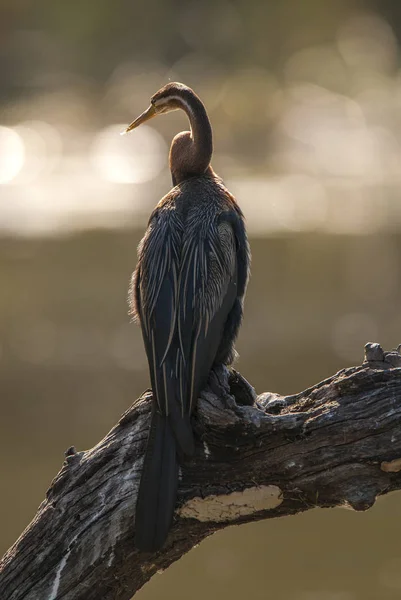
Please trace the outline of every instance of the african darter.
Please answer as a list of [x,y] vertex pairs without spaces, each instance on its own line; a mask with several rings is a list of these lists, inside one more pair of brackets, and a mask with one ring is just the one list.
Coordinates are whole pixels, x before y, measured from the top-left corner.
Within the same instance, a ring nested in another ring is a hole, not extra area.
[[136,507],[135,546],[142,551],[156,551],[163,546],[170,528],[176,502],[179,462],[194,454],[194,438],[190,419],[200,393],[205,386],[212,367],[219,364],[231,365],[235,354],[234,345],[242,319],[243,301],[249,274],[250,256],[243,215],[235,200],[211,167],[212,147],[212,129],[205,107],[193,90],[180,83],[169,83],[152,96],[149,108],[128,126],[126,133],[157,115],[180,109],[184,110],[189,119],[191,131],[182,132],[175,136],[170,149],[169,162],[174,187],[159,203],[151,215],[146,233],[139,246],[137,267],[133,275],[130,296],[131,312],[140,323],[149,366],[153,397],[151,424]]

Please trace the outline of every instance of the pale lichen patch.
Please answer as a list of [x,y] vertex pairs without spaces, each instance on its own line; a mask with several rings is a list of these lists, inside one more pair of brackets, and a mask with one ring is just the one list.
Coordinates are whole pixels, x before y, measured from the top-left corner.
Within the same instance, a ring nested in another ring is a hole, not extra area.
[[397,472],[401,471],[401,458],[399,458],[388,462],[384,461],[381,464],[381,469],[386,472],[396,473]]
[[241,517],[253,514],[261,511],[274,509],[282,503],[283,499],[281,489],[273,485],[268,486],[259,486],[251,487],[239,492],[233,492],[229,494],[215,495],[211,495],[204,498],[196,497],[185,503],[178,511],[179,516],[186,518],[194,518],[200,521],[205,522],[211,521],[216,522],[227,522],[234,521]]

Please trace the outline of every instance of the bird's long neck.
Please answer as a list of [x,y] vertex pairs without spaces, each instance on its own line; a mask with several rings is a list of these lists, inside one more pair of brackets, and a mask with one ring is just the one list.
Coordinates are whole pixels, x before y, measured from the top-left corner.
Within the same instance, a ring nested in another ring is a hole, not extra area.
[[195,96],[189,96],[190,102],[184,103],[184,109],[189,119],[191,127],[191,136],[193,140],[193,166],[197,168],[200,172],[204,172],[209,165],[211,160],[213,149],[212,131],[211,124],[204,106],[200,99]]
[[193,93],[183,95],[176,98],[177,103],[186,113],[190,122],[191,129],[190,136],[187,131],[180,134],[174,139],[170,153],[170,167],[175,184],[190,177],[204,174],[209,169],[213,150],[212,128],[205,108],[200,99]]

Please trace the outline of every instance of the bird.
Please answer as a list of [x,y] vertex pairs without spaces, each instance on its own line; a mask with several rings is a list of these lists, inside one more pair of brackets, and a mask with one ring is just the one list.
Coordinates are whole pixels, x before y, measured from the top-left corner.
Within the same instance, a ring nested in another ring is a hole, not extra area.
[[149,108],[133,121],[123,133],[127,133],[158,115],[181,109],[188,117],[191,130],[178,133],[172,141],[169,157],[173,188],[159,202],[151,214],[146,232],[138,247],[138,263],[131,279],[129,295],[130,313],[140,325],[148,362],[153,395],[150,430],[141,475],[136,507],[134,545],[141,552],[156,552],[164,546],[172,524],[177,497],[180,463],[194,454],[195,442],[190,420],[200,393],[206,386],[211,371],[215,365],[231,365],[236,355],[235,343],[243,317],[243,304],[250,271],[250,252],[243,213],[235,199],[212,169],[211,162],[213,147],[212,127],[204,104],[192,89],[181,83],[171,81],[152,96]]

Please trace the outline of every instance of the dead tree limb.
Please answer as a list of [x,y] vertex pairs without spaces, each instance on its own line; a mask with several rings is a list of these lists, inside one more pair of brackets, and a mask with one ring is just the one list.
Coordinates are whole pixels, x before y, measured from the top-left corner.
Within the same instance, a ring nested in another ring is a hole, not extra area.
[[198,441],[196,456],[182,467],[178,505],[175,521],[164,550],[154,555],[139,554],[133,546],[136,497],[149,421],[151,392],[146,392],[123,416],[110,433],[93,448],[84,452],[67,451],[63,467],[52,483],[32,522],[2,560],[0,574],[0,597],[5,600],[128,600],[156,572],[167,567],[207,536],[228,525],[293,514],[310,508],[346,505],[356,510],[365,510],[373,505],[377,496],[401,488],[401,355],[396,351],[385,354],[377,344],[369,344],[363,366],[345,369],[299,394],[285,397],[270,393],[256,396],[240,375],[222,369],[212,374],[208,389],[202,394],[193,422]]

